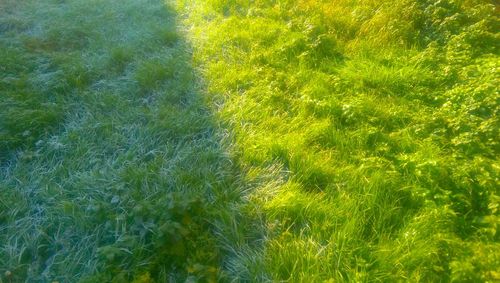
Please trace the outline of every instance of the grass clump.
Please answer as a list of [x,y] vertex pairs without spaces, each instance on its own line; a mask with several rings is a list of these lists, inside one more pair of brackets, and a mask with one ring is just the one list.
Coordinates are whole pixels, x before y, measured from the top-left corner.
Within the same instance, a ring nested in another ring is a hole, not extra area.
[[136,73],[136,79],[140,87],[146,90],[153,90],[161,86],[162,83],[166,80],[173,78],[175,69],[174,70],[175,66],[171,62],[159,59],[150,59],[140,65]]

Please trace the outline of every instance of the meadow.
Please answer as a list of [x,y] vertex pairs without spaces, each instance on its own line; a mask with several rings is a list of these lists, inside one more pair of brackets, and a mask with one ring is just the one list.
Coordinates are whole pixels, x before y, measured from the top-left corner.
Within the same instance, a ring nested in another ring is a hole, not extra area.
[[91,0],[1,1],[0,6],[0,282],[484,282],[500,281],[499,225],[500,217],[499,29],[498,3],[487,0],[252,0]]

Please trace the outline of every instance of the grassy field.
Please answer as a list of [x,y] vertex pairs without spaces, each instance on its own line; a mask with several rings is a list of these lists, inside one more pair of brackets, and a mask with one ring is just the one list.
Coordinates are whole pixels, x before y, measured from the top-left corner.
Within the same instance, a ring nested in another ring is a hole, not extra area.
[[456,282],[495,282],[500,280],[500,237],[497,231],[500,220],[499,30],[498,3],[487,0],[383,0],[375,1],[325,0],[48,0],[0,1],[0,282]]

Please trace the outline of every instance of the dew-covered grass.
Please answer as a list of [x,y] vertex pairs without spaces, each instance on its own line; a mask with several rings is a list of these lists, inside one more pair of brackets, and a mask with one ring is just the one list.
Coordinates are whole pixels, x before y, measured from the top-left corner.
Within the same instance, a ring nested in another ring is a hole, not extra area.
[[225,276],[219,263],[223,256],[214,224],[233,221],[246,186],[237,165],[231,159],[231,146],[225,134],[207,108],[196,72],[191,65],[191,51],[170,4],[157,0],[93,1],[70,0],[66,1],[9,1],[0,3],[0,150],[1,154],[0,191],[0,282],[195,282],[199,281],[212,282]]

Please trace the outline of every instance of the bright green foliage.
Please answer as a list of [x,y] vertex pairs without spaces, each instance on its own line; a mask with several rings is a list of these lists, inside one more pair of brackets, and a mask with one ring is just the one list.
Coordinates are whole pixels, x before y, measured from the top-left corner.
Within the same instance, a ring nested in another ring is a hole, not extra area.
[[[186,25],[190,26],[196,61],[202,68],[215,113],[234,136],[241,166],[251,173],[249,179],[260,180],[255,190],[247,196],[257,205],[251,209],[263,214],[265,228],[260,256],[246,247],[239,248],[229,260],[233,276],[254,281],[266,280],[299,282],[346,281],[442,281],[471,282],[500,280],[500,249],[498,228],[500,175],[499,112],[499,21],[494,3],[484,0],[459,1],[393,0],[377,1],[309,0],[203,1],[179,0],[179,9],[184,12]],[[275,176],[264,180],[258,175],[265,173]]]

